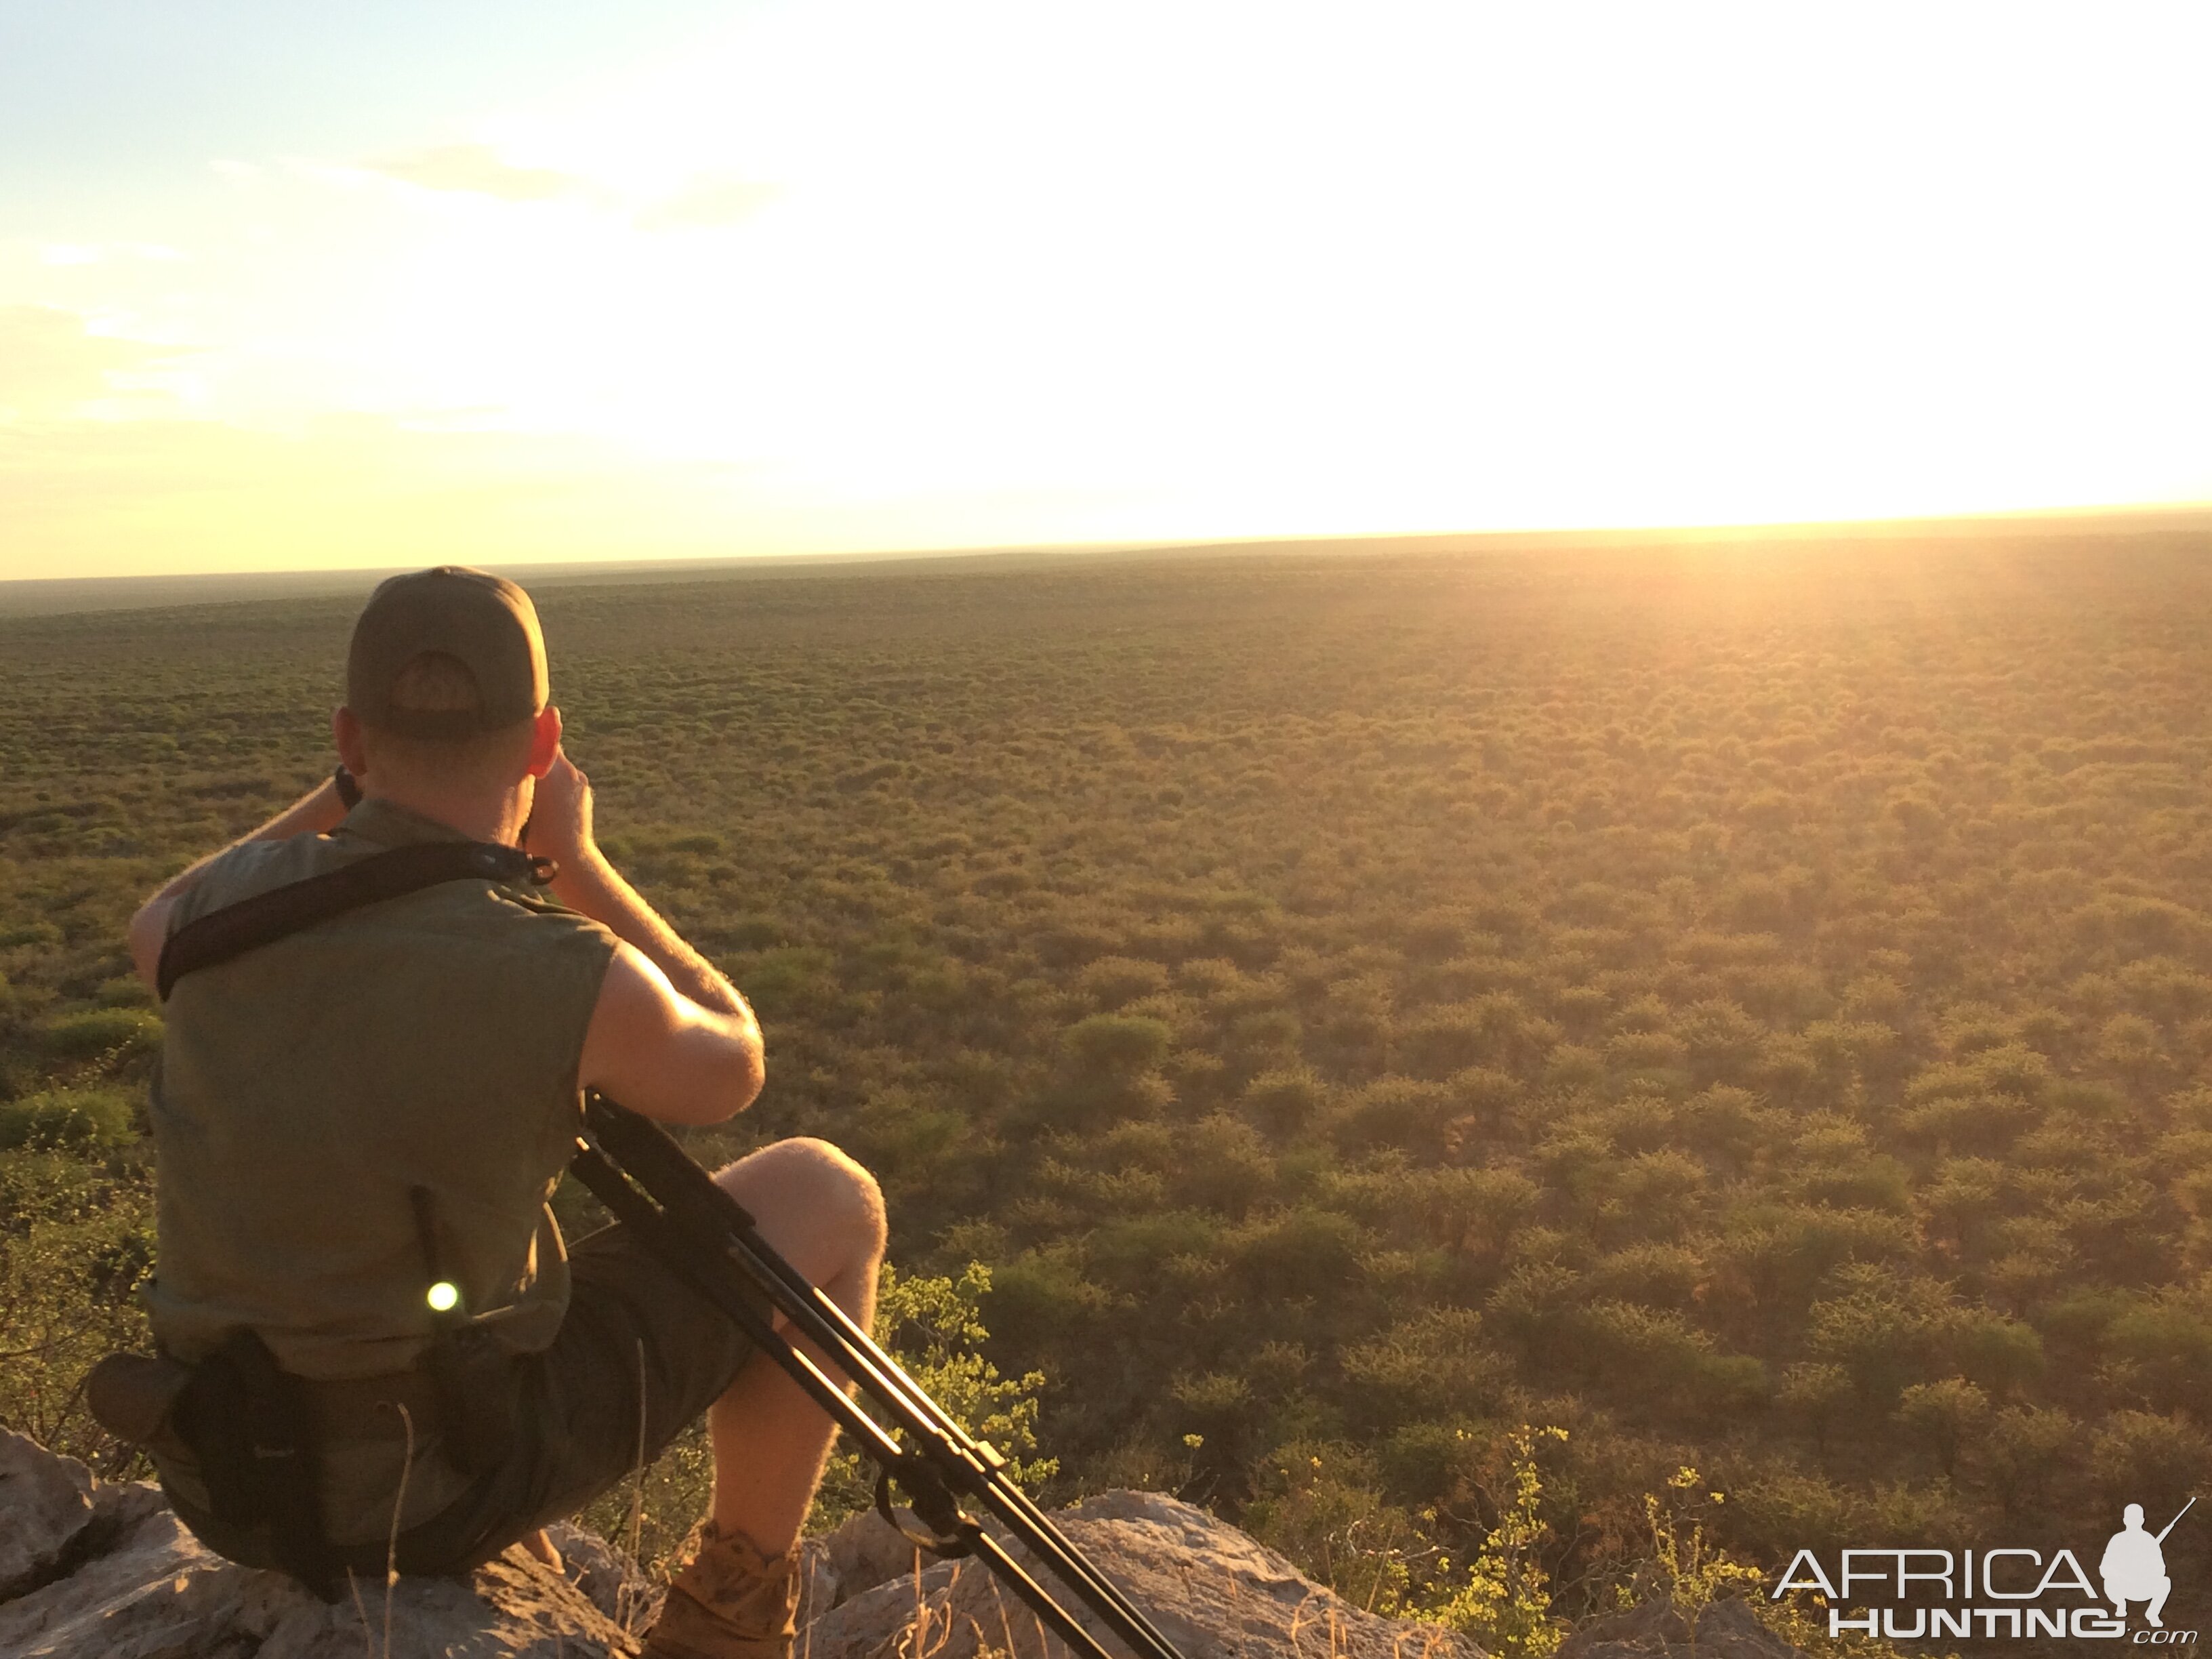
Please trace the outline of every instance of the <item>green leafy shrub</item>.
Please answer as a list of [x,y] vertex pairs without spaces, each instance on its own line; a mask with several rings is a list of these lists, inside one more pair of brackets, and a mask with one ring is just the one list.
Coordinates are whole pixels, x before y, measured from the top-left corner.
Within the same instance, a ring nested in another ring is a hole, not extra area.
[[157,1014],[137,1008],[106,1008],[62,1014],[48,1019],[39,1030],[40,1045],[48,1054],[58,1059],[87,1060],[109,1054],[120,1055],[146,1052],[160,1048],[163,1024]]
[[1484,1534],[1462,1580],[1425,1610],[1441,1623],[1474,1637],[1488,1651],[1522,1659],[1546,1659],[1559,1648],[1565,1629],[1552,1611],[1551,1576],[1543,1561],[1553,1531],[1541,1513],[1542,1482],[1535,1455],[1540,1441],[1565,1442],[1568,1431],[1556,1427],[1533,1429],[1524,1425],[1508,1438],[1511,1492],[1499,1502],[1497,1522]]
[[27,1434],[58,1452],[102,1462],[119,1449],[84,1411],[78,1383],[93,1364],[110,1352],[149,1347],[146,1321],[135,1294],[153,1259],[153,1194],[143,1176],[112,1176],[106,1167],[33,1142],[0,1152],[0,1327],[6,1333],[7,1363],[0,1365],[0,1427]]
[[114,1088],[78,1088],[51,1091],[0,1103],[0,1152],[26,1146],[50,1149],[66,1148],[82,1151],[127,1145],[136,1139],[136,1108],[131,1095]]
[[1062,1041],[1071,1063],[1079,1073],[1127,1079],[1156,1067],[1166,1054],[1170,1040],[1170,1028],[1161,1020],[1139,1016],[1097,1013],[1079,1021],[1065,1033]]

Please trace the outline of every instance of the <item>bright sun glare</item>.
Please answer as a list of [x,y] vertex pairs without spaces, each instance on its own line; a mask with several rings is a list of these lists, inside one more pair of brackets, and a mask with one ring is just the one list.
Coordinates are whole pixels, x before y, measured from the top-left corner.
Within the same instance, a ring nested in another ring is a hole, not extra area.
[[258,155],[210,155],[82,211],[0,210],[0,504],[21,527],[0,574],[392,561],[393,545],[481,556],[568,556],[1845,517],[2198,500],[2212,495],[2205,246],[2196,176],[2212,122],[2193,82],[2207,27],[2191,9],[1121,5],[813,3],[756,7],[667,51],[333,155],[279,140]]

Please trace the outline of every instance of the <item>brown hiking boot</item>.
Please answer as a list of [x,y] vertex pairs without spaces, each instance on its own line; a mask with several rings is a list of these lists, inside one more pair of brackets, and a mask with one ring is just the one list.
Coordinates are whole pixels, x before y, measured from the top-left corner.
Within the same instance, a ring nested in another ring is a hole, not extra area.
[[799,1589],[798,1547],[781,1557],[768,1557],[744,1534],[720,1534],[710,1520],[703,1528],[697,1554],[671,1584],[661,1613],[642,1647],[641,1659],[789,1659]]

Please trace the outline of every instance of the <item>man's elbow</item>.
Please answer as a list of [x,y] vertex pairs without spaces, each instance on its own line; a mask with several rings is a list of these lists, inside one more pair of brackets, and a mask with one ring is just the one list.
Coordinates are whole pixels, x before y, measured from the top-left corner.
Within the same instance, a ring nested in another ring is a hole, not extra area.
[[748,1109],[758,1097],[765,1082],[764,1056],[757,1038],[733,1043],[717,1067],[714,1087],[706,1092],[711,1115],[702,1120],[708,1122],[725,1121]]
[[744,1045],[739,1062],[736,1067],[730,1095],[732,1103],[729,1115],[734,1115],[746,1109],[757,1100],[765,1083],[764,1054],[761,1044],[756,1040]]
[[169,901],[157,896],[149,900],[132,915],[126,932],[126,944],[135,968],[149,988],[158,988],[158,967],[166,935]]

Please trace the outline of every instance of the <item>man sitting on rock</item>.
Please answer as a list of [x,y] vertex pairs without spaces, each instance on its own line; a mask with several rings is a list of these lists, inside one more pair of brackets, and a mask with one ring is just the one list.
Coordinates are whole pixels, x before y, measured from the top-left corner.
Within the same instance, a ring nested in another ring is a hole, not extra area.
[[[835,1432],[826,1415],[713,1308],[614,1225],[565,1250],[546,1202],[574,1149],[586,1087],[665,1123],[716,1123],[748,1106],[763,1083],[763,1037],[746,1000],[624,881],[595,845],[589,783],[565,756],[536,612],[521,588],[483,573],[450,566],[392,579],[375,590],[355,629],[334,734],[343,764],[331,781],[163,887],[133,917],[129,942],[140,973],[155,983],[165,941],[198,916],[394,848],[446,841],[517,845],[558,862],[547,901],[522,883],[453,879],[310,926],[175,982],[151,1112],[159,1163],[158,1259],[148,1304],[163,1353],[196,1369],[149,1448],[177,1511],[209,1547],[247,1565],[296,1565],[301,1512],[331,1571],[381,1575],[392,1533],[403,1572],[463,1571],[613,1486],[705,1411],[715,1456],[711,1518],[645,1650],[661,1659],[788,1654],[798,1536]],[[881,1195],[867,1173],[826,1142],[792,1139],[757,1152],[718,1174],[774,1247],[866,1327],[885,1238]],[[261,1430],[240,1432],[237,1387],[273,1357],[274,1398],[303,1423],[309,1485],[286,1488],[252,1462]],[[266,1498],[282,1490],[311,1494],[304,1512]]]

